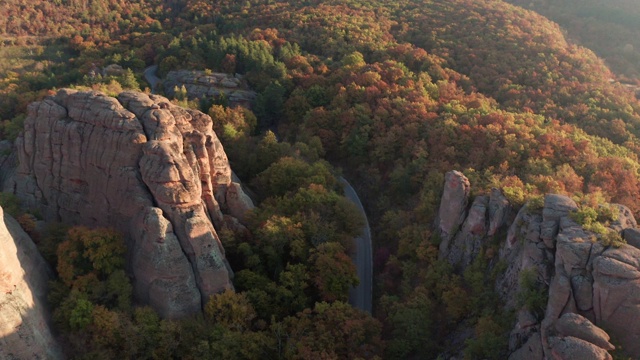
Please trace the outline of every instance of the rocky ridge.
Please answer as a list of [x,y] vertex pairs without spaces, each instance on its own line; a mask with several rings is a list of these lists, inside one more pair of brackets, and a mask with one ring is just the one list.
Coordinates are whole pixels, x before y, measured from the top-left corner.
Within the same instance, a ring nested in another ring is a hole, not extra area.
[[[498,258],[509,264],[494,286],[508,308],[518,311],[517,321],[509,339],[510,359],[612,359],[608,351],[615,349],[610,340],[610,335],[630,357],[640,358],[640,233],[636,221],[628,208],[621,205],[611,205],[618,213],[618,219],[608,227],[621,234],[627,243],[619,246],[606,245],[592,232],[577,223],[568,215],[579,207],[571,198],[561,195],[549,194],[544,197],[544,204],[539,208],[533,203],[526,204],[516,214],[500,191],[494,188],[489,195],[477,196],[468,209],[469,197],[468,179],[458,171],[447,173],[437,225],[443,240],[440,247],[440,257],[447,260],[459,269],[468,266],[481,247],[500,227],[508,230]],[[528,271],[544,289],[548,285],[548,300],[542,316],[538,317],[524,306],[520,308],[516,299],[522,290],[522,275]],[[453,223],[443,222],[442,219],[454,219]]]
[[257,93],[249,89],[248,85],[243,81],[242,76],[238,74],[234,75],[223,73],[207,73],[203,71],[177,70],[169,72],[163,81],[163,85],[165,93],[172,96],[176,87],[180,88],[184,86],[190,99],[212,98],[216,98],[223,94],[228,100],[230,105],[239,105],[249,107],[257,99]]
[[240,185],[232,181],[231,169],[223,148],[212,128],[212,118],[200,112],[175,106],[164,97],[135,92],[122,92],[116,99],[97,92],[80,92],[63,88],[54,96],[29,106],[23,135],[16,140],[19,165],[9,187],[27,207],[40,212],[45,220],[77,225],[112,227],[123,233],[128,243],[128,262],[137,299],[152,305],[164,317],[177,317],[197,312],[210,295],[231,287],[232,272],[224,256],[224,250],[216,231],[226,226],[241,232],[244,214],[254,206],[243,192]]
[[39,253],[31,238],[24,232],[16,220],[4,212],[0,206],[0,277],[0,359],[62,359],[62,354],[59,347],[54,338],[49,322],[50,315],[47,308],[48,281],[53,278],[53,273]]

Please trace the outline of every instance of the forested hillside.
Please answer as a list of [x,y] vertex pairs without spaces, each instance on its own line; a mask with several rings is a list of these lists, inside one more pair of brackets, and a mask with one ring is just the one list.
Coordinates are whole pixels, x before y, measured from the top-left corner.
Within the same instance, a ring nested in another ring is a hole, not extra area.
[[[100,272],[95,263],[85,272],[103,281],[104,294],[82,293],[81,279],[60,277],[54,296],[59,320],[73,355],[197,357],[264,358],[363,358],[418,359],[458,355],[471,359],[506,359],[508,334],[515,322],[492,286],[502,269],[495,257],[507,230],[502,229],[463,273],[438,257],[439,238],[433,227],[446,171],[460,170],[472,181],[474,195],[488,194],[493,187],[501,189],[515,208],[546,193],[568,194],[591,204],[607,201],[623,204],[640,216],[640,104],[632,91],[610,78],[638,78],[636,37],[629,35],[640,21],[624,1],[602,14],[595,5],[576,6],[575,2],[532,2],[533,8],[567,26],[569,37],[557,24],[532,11],[500,1],[480,0],[429,1],[425,0],[237,1],[225,0],[120,1],[76,0],[43,1],[7,0],[0,10],[0,138],[13,140],[21,129],[28,103],[52,93],[51,89],[70,86],[116,94],[123,89],[144,89],[143,68],[156,64],[161,78],[174,69],[238,73],[259,95],[251,110],[227,107],[225,97],[189,99],[186,93],[173,101],[209,113],[236,173],[250,188],[260,204],[250,217],[249,237],[226,232],[221,235],[235,276],[236,293],[223,293],[205,306],[205,317],[178,323],[158,319],[150,310],[125,304],[126,283]],[[373,318],[344,305],[348,287],[358,281],[348,260],[350,241],[362,223],[341,195],[335,172],[341,172],[354,184],[364,201],[374,236],[375,295]],[[65,248],[82,246],[89,229],[72,230],[57,251],[49,249],[50,259],[65,267]],[[620,50],[590,28],[601,26],[634,45]],[[118,326],[136,343],[121,347]],[[110,74],[102,69],[111,64],[121,65],[124,71]],[[590,46],[610,64],[614,72],[594,52],[583,46]],[[119,289],[106,290],[112,280]]]
[[640,74],[640,41],[637,36],[640,26],[640,8],[634,0],[618,0],[605,3],[597,1],[572,1],[556,0],[544,1],[508,1],[512,3],[536,11],[561,25],[567,32],[568,36],[594,51],[606,60],[608,65],[615,71],[620,78],[633,84],[637,84]]

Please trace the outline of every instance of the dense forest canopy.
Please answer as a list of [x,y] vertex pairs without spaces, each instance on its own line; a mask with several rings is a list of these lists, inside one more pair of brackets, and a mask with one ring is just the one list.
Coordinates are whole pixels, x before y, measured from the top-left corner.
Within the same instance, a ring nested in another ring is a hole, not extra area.
[[[0,10],[0,137],[13,140],[20,130],[27,104],[61,87],[73,86],[115,93],[125,88],[144,89],[143,68],[155,64],[161,77],[176,68],[241,73],[259,96],[251,111],[228,107],[219,99],[181,100],[211,115],[236,173],[253,189],[261,204],[252,215],[251,239],[228,233],[221,234],[235,275],[237,293],[226,293],[211,299],[203,317],[178,323],[161,320],[147,308],[131,308],[130,289],[118,260],[106,271],[84,259],[70,259],[66,251],[87,245],[91,229],[74,229],[44,242],[60,274],[53,300],[57,319],[74,354],[138,357],[325,358],[436,358],[438,354],[463,353],[468,359],[503,358],[512,318],[503,312],[490,284],[500,267],[491,261],[500,243],[499,235],[465,273],[455,273],[447,263],[437,259],[438,240],[431,230],[445,171],[463,170],[479,195],[497,186],[518,206],[545,193],[554,192],[621,203],[640,215],[640,104],[634,93],[614,79],[636,82],[640,73],[637,33],[640,15],[633,1],[618,0],[601,5],[594,1],[510,1],[543,14],[497,0],[334,0],[330,1],[216,0],[66,0],[46,1],[6,0]],[[341,195],[333,166],[340,167],[362,195],[373,229],[375,246],[376,296],[373,318],[344,305],[348,287],[358,281],[348,257],[351,238],[357,234],[362,221]],[[476,336],[456,344],[449,335],[462,328],[474,329]],[[116,75],[91,74],[110,64],[119,64],[126,72]],[[96,282],[100,292],[86,292],[86,281]],[[82,276],[74,278],[65,275],[75,268]],[[621,48],[609,38],[624,39]],[[232,307],[232,315],[220,311]]]
[[581,1],[561,0],[543,1],[508,1],[512,3],[536,11],[554,21],[564,28],[570,38],[593,50],[604,59],[620,79],[637,85],[640,75],[640,41],[637,36],[640,26],[638,19],[640,11],[637,1],[631,0],[623,0],[609,1],[605,3],[598,1]]

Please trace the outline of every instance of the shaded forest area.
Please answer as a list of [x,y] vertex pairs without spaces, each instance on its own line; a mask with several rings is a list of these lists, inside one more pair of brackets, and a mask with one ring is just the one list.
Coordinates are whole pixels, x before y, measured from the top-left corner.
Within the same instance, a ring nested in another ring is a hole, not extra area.
[[[236,277],[237,293],[225,293],[210,300],[203,317],[178,323],[159,319],[149,309],[131,307],[130,290],[119,266],[113,265],[106,274],[101,264],[71,263],[60,246],[87,246],[82,237],[93,230],[78,229],[46,242],[60,273],[56,303],[59,323],[68,338],[69,349],[78,357],[114,356],[196,358],[353,358],[435,358],[440,354],[462,354],[469,359],[504,359],[513,317],[503,309],[491,285],[502,266],[494,259],[504,235],[498,235],[464,273],[456,273],[447,262],[437,259],[439,238],[432,230],[445,172],[455,168],[464,172],[478,195],[498,186],[516,207],[549,191],[622,203],[639,216],[640,105],[632,92],[610,78],[616,77],[592,51],[568,41],[560,27],[537,13],[498,1],[478,0],[429,1],[343,0],[322,1],[98,0],[39,1],[34,7],[25,0],[10,0],[0,11],[0,57],[5,60],[0,71],[0,136],[13,140],[19,131],[27,104],[48,94],[54,87],[73,86],[115,93],[124,88],[144,89],[141,69],[157,63],[160,77],[177,68],[241,73],[259,95],[252,111],[227,108],[215,99],[182,99],[180,103],[210,113],[235,171],[256,193],[261,204],[254,214],[250,240],[226,232],[221,235]],[[341,195],[331,163],[341,167],[363,196],[373,229],[375,246],[376,296],[373,318],[344,305],[347,287],[357,281],[348,260],[349,242],[361,224]],[[592,47],[629,80],[637,76],[633,55],[608,58],[614,50]],[[573,21],[568,33],[590,47],[586,32],[596,36],[603,31],[584,31]],[[83,278],[65,278],[62,264],[81,266]],[[127,69],[121,75],[94,74],[111,63]],[[100,294],[83,293],[87,279],[103,283]],[[474,336],[455,342],[454,332],[470,328]],[[523,301],[535,304],[539,294],[533,291]],[[592,25],[618,29],[605,20]],[[276,127],[279,138],[261,130]]]
[[593,50],[601,57],[605,59],[607,63],[620,79],[624,82],[637,85],[640,78],[640,40],[637,36],[640,26],[638,19],[640,15],[640,9],[634,0],[621,0],[609,1],[605,4],[597,1],[574,1],[570,0],[552,1],[523,1],[515,0],[509,2],[535,11],[560,24],[570,37],[579,43]]

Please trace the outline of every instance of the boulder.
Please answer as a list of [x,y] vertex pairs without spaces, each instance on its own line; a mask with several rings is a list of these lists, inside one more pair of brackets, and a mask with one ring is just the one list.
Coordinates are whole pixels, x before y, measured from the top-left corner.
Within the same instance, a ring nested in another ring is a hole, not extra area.
[[555,326],[556,330],[563,336],[569,336],[589,342],[605,350],[614,350],[615,348],[609,341],[610,337],[605,331],[594,325],[591,321],[580,315],[573,313],[566,313],[557,320]]
[[103,76],[122,76],[125,72],[124,68],[121,66],[117,64],[110,64],[103,68]]
[[525,205],[519,211],[508,230],[506,240],[499,253],[499,257],[507,263],[507,269],[497,277],[496,290],[509,308],[515,308],[516,300],[520,291],[520,272],[525,269],[532,269],[536,271],[540,279],[546,283],[550,283],[550,272],[549,268],[553,266],[553,255],[540,240],[540,230],[542,222],[542,216],[536,211],[532,211]]
[[612,356],[605,350],[595,345],[583,340],[570,336],[565,337],[551,337],[549,341],[551,348],[551,355],[553,360],[573,360],[577,359],[586,360],[612,360]]
[[21,228],[17,221],[6,214],[0,209],[0,276],[0,359],[63,359],[62,354],[59,346],[54,337],[49,323],[50,317],[47,300],[48,282],[53,278],[53,274],[31,239]]

